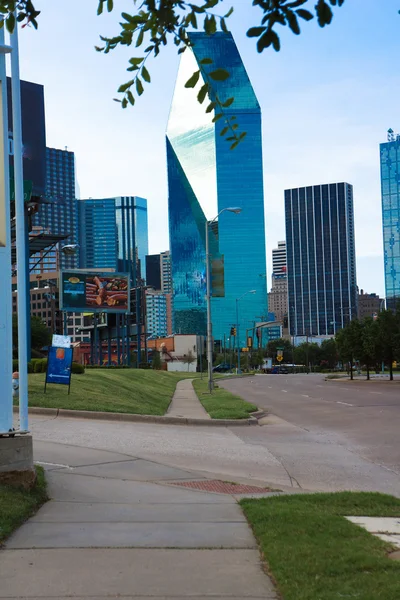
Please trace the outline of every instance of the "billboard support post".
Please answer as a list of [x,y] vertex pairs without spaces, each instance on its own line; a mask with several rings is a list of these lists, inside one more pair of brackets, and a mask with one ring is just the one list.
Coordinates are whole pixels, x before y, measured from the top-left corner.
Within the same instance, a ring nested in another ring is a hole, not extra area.
[[5,27],[0,28],[0,271],[2,282],[0,289],[0,384],[1,388],[0,401],[0,434],[9,432],[13,426],[12,372],[12,318],[11,265],[10,203],[9,180],[8,131],[7,96],[6,69],[6,58],[7,48],[4,44],[4,33]]
[[18,28],[17,20],[13,32],[10,36],[12,49],[11,56],[12,119],[13,125],[14,160],[15,200],[16,230],[17,270],[18,305],[18,327],[19,331],[18,342],[19,376],[19,406],[20,430],[28,431],[28,396],[27,347],[30,342],[28,338],[28,293],[26,276],[27,268],[26,236],[23,179],[22,125],[21,120],[21,98],[19,60]]

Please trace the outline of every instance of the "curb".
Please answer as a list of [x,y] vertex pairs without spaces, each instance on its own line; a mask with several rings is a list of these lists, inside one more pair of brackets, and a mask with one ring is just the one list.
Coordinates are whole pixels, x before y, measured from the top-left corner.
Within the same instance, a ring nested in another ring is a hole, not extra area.
[[[99,420],[105,420],[125,422],[137,422],[157,424],[183,425],[221,427],[244,426],[252,426],[258,424],[258,419],[262,418],[266,413],[260,410],[255,412],[247,419],[240,419],[236,420],[230,419],[200,419],[180,417],[176,417],[145,415],[141,415],[122,413],[103,412],[91,411],[83,411],[52,408],[28,407],[28,414],[52,416],[53,417],[62,417]],[[18,413],[18,407],[14,406],[13,411]]]

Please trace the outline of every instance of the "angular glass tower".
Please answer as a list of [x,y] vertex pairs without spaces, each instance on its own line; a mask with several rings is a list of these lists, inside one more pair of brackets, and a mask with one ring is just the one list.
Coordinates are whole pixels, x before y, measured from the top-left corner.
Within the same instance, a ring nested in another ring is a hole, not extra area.
[[386,302],[387,308],[395,308],[397,303],[400,299],[400,134],[395,135],[391,128],[388,132],[388,142],[380,144],[381,181],[384,258],[385,280]]
[[[167,130],[167,154],[169,201],[169,220],[174,312],[174,331],[183,334],[206,334],[205,273],[205,221],[213,219],[225,207],[242,207],[241,215],[224,212],[210,231],[210,247],[211,259],[223,256],[225,273],[224,284],[224,297],[212,297],[213,337],[220,340],[229,335],[230,327],[236,323],[236,299],[247,291],[256,290],[256,294],[249,294],[239,303],[240,343],[244,343],[246,330],[267,311],[263,173],[262,158],[261,110],[235,43],[231,34],[218,33],[211,36],[201,33],[191,33],[190,38],[194,47],[183,54],[180,65]],[[208,72],[224,67],[231,75],[225,82],[214,82],[216,92],[222,102],[233,96],[236,100],[228,109],[224,109],[224,117],[213,124],[214,113],[205,113],[205,105],[200,105],[193,90],[185,88],[185,84],[204,58],[212,58],[213,64],[200,66]],[[220,133],[229,117],[237,116],[238,132],[247,131],[247,136],[235,150],[230,150],[230,144]]]

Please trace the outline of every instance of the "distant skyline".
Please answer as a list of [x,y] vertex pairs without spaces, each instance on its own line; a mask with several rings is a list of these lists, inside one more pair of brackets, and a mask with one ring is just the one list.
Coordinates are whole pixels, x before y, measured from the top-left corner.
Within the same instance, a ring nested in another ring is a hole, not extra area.
[[[249,0],[230,0],[222,4],[235,7],[230,26],[263,111],[263,130],[268,282],[271,276],[271,251],[285,236],[284,209],[284,189],[346,180],[354,186],[355,228],[358,285],[366,291],[384,294],[379,155],[379,143],[386,141],[386,129],[400,130],[398,95],[400,79],[396,61],[400,48],[400,21],[398,0],[386,0],[377,8],[377,0],[363,0],[362,12],[356,0],[347,0],[342,8],[335,10],[334,24],[322,30],[314,23],[303,25],[300,38],[282,30],[282,49],[280,53],[269,50],[257,55],[254,39],[248,39],[245,34],[248,27],[258,24],[260,12]],[[132,109],[123,110],[113,101],[119,84],[129,79],[125,68],[129,57],[136,54],[135,48],[120,49],[108,55],[97,54],[94,49],[99,36],[119,32],[120,11],[134,9],[131,0],[121,0],[112,15],[96,16],[97,1],[65,0],[41,0],[38,32],[25,27],[20,33],[21,78],[45,85],[47,146],[75,151],[81,198],[139,195],[148,199],[150,253],[168,249],[167,184],[165,134],[179,60],[173,45],[151,64],[152,83]]]

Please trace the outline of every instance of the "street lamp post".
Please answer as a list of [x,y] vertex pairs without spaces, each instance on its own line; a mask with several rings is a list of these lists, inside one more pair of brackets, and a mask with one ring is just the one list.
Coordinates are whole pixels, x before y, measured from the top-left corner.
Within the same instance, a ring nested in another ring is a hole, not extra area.
[[238,365],[237,369],[238,375],[241,371],[240,366],[240,345],[239,324],[239,302],[242,298],[248,294],[255,294],[257,290],[249,290],[236,299],[236,325],[238,355]]
[[205,242],[206,264],[206,293],[207,315],[207,353],[208,383],[209,393],[211,393],[213,388],[212,357],[213,348],[212,335],[211,301],[210,265],[209,242],[209,225],[216,221],[223,212],[231,212],[236,214],[240,213],[242,209],[238,207],[229,207],[221,210],[215,218],[210,221],[206,219],[205,224]]

